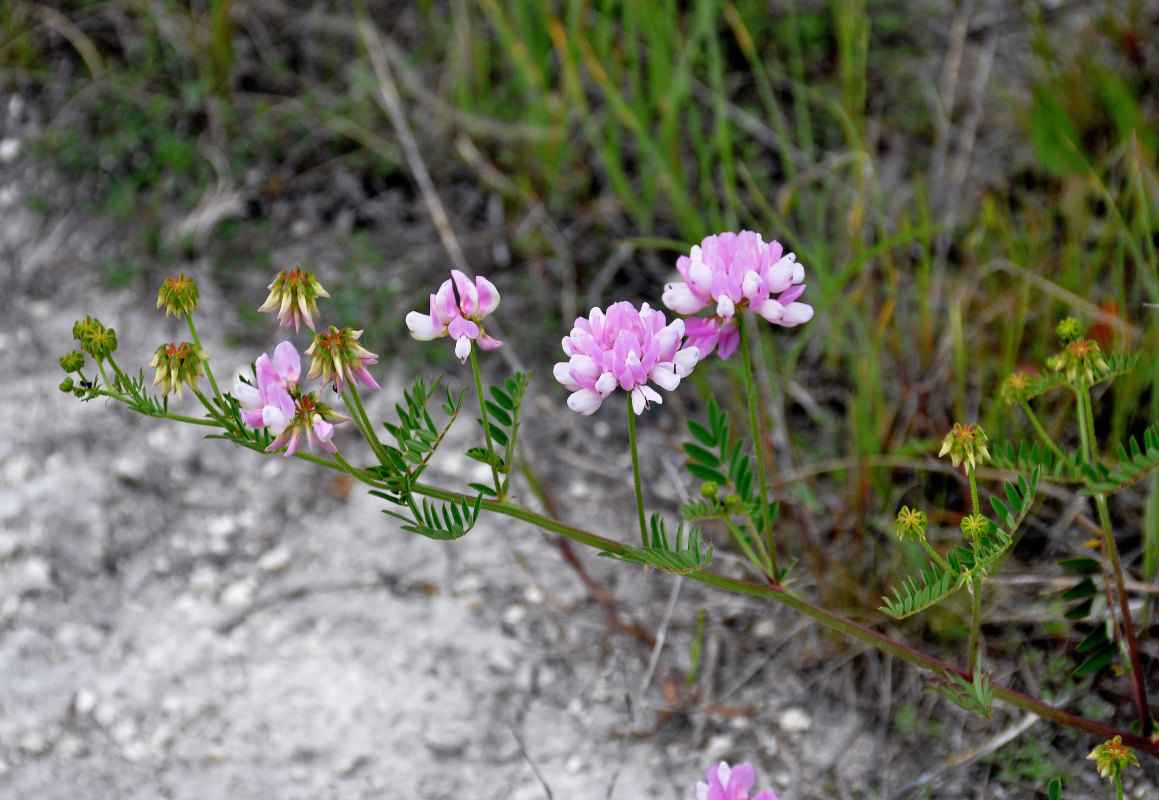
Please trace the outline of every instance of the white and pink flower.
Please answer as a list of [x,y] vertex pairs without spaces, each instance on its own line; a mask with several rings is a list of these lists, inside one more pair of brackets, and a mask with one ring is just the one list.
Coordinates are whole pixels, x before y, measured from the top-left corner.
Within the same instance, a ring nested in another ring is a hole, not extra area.
[[691,248],[690,255],[678,257],[676,266],[684,281],[667,283],[661,299],[669,308],[681,315],[691,315],[713,305],[713,316],[687,319],[687,333],[692,344],[698,347],[702,360],[715,349],[722,359],[728,359],[740,343],[735,315],[747,306],[769,322],[788,327],[796,326],[813,318],[813,307],[797,301],[804,291],[804,269],[793,253],[785,254],[782,245],[776,241],[765,243],[759,233],[742,231],[709,236]]
[[594,307],[587,318],[577,318],[574,328],[561,344],[570,361],[557,363],[554,368],[554,378],[572,393],[567,402],[572,410],[585,415],[591,415],[617,387],[631,393],[634,412],[638,415],[653,402],[662,403],[662,397],[648,384],[649,380],[664,390],[675,390],[681,379],[689,375],[699,358],[698,348],[684,345],[685,322],[678,319],[667,325],[663,313],[644,304],[638,310],[629,302],[618,302],[609,307],[606,312]]
[[429,315],[411,311],[406,318],[406,325],[416,339],[426,341],[449,335],[456,342],[455,349],[456,356],[464,363],[471,353],[471,343],[476,341],[483,350],[493,350],[501,346],[501,342],[489,336],[479,323],[499,305],[500,297],[496,287],[486,278],[479,276],[473,281],[460,271],[452,269],[452,279],[445,281],[437,292],[430,296]]
[[275,438],[265,450],[272,453],[286,446],[286,457],[296,454],[303,436],[311,449],[315,443],[327,452],[337,452],[331,440],[334,432],[334,425],[348,419],[318,401],[317,393],[302,394],[299,384],[301,369],[301,356],[290,342],[282,342],[276,347],[272,361],[264,352],[255,362],[256,386],[239,380],[232,389],[233,396],[239,401],[242,422],[255,429],[266,428]]

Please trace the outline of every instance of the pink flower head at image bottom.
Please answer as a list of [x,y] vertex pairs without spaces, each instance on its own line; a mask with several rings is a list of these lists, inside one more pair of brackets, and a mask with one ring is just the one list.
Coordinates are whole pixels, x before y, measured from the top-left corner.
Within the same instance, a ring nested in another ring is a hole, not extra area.
[[301,395],[298,383],[301,371],[301,357],[289,341],[277,345],[272,361],[264,352],[255,362],[256,386],[240,381],[233,386],[233,394],[240,404],[240,413],[244,423],[256,429],[267,428],[276,438],[266,449],[269,453],[285,447],[287,458],[295,454],[304,435],[309,447],[316,441],[321,448],[333,453],[337,450],[331,442],[335,423],[345,419],[317,401],[316,394]]
[[639,415],[651,402],[662,403],[662,397],[648,384],[648,380],[665,390],[675,389],[681,379],[689,375],[699,358],[697,347],[683,347],[684,322],[678,319],[667,325],[663,313],[645,304],[638,310],[629,302],[618,302],[609,307],[606,313],[597,308],[592,309],[587,318],[578,317],[569,336],[562,340],[563,350],[570,360],[555,364],[554,377],[572,393],[566,402],[572,410],[585,415],[591,415],[617,387],[631,393],[633,409]]
[[427,341],[448,335],[456,341],[455,354],[464,363],[471,353],[471,342],[475,341],[485,350],[493,350],[501,346],[501,342],[489,336],[478,322],[497,308],[500,298],[497,288],[487,279],[481,276],[475,277],[474,284],[462,271],[452,270],[452,279],[445,281],[437,292],[430,296],[429,315],[411,311],[406,318],[407,327],[416,339]]
[[755,780],[755,770],[752,764],[747,762],[731,767],[724,761],[707,769],[706,777],[707,782],[697,782],[695,800],[777,800],[776,795],[769,789],[750,797],[749,792]]
[[663,303],[680,315],[694,315],[709,305],[713,307],[712,316],[686,319],[686,329],[690,344],[698,346],[702,360],[715,348],[722,359],[728,359],[740,343],[735,317],[737,312],[747,306],[769,322],[788,327],[796,326],[813,318],[813,307],[796,301],[804,291],[804,270],[792,253],[785,254],[782,245],[776,241],[765,243],[759,233],[740,231],[708,236],[687,255],[679,257],[676,266],[684,281],[668,283],[662,295]]

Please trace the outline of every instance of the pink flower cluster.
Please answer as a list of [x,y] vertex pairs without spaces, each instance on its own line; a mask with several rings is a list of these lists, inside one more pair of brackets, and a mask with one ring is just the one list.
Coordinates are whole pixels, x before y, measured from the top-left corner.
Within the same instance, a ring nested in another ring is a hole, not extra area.
[[430,314],[426,315],[413,311],[407,314],[406,325],[416,339],[427,341],[449,335],[456,341],[455,354],[463,363],[471,353],[471,342],[475,341],[485,350],[493,350],[501,346],[500,342],[489,336],[478,323],[498,307],[500,297],[495,285],[482,276],[476,277],[474,283],[461,271],[452,270],[452,279],[445,281],[436,294],[430,295]]
[[286,457],[296,454],[303,436],[311,448],[316,441],[321,448],[330,452],[337,451],[331,440],[335,424],[348,419],[334,412],[327,406],[319,402],[316,393],[302,394],[299,385],[301,366],[300,355],[289,341],[277,345],[272,361],[264,352],[255,362],[256,386],[240,381],[235,384],[232,393],[241,405],[240,413],[244,423],[254,428],[268,428],[275,438],[265,451],[274,452],[286,446]]
[[760,234],[749,231],[708,236],[691,250],[690,255],[677,258],[677,270],[685,280],[667,284],[662,295],[663,302],[674,311],[683,315],[696,314],[707,306],[714,305],[714,315],[703,318],[690,318],[685,322],[690,344],[698,347],[702,360],[715,348],[722,359],[728,359],[740,343],[735,317],[739,310],[748,307],[770,322],[789,327],[808,321],[813,315],[813,307],[796,301],[804,291],[804,270],[792,253],[786,254],[779,242],[764,242]]
[[750,798],[749,792],[755,780],[755,769],[751,763],[745,762],[732,767],[725,761],[708,768],[706,775],[707,782],[697,782],[695,800],[777,800],[776,795],[770,790],[762,791]]
[[683,347],[685,324],[680,318],[667,325],[663,313],[645,304],[638,310],[629,302],[618,302],[609,307],[606,313],[594,307],[587,318],[577,318],[573,329],[561,344],[570,361],[557,363],[554,368],[554,378],[572,393],[566,402],[572,410],[585,415],[593,414],[617,387],[631,393],[634,412],[639,415],[651,402],[662,403],[661,395],[648,385],[648,380],[665,390],[675,389],[681,379],[689,374],[699,359],[697,347]]

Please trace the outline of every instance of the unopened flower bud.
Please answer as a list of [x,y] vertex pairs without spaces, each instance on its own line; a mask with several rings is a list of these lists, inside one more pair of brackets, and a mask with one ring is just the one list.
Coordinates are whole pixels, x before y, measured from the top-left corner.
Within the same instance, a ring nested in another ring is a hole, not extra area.
[[166,278],[158,293],[157,308],[166,308],[166,317],[172,314],[178,317],[191,315],[199,300],[198,289],[193,279],[180,273],[175,277],[171,276]]
[[65,378],[59,386],[60,391],[67,393],[72,392],[74,389],[75,383],[72,377],[70,376]]
[[315,277],[309,272],[297,267],[290,271],[283,270],[268,287],[270,293],[264,304],[258,308],[259,312],[278,312],[279,328],[288,328],[292,323],[296,331],[300,329],[300,325],[303,320],[310,329],[314,331],[314,323],[312,315],[318,313],[316,298],[329,296]]
[[726,496],[724,500],[725,506],[730,509],[735,507],[740,504],[741,500],[738,494],[733,493]]
[[356,379],[375,390],[380,388],[366,368],[377,363],[378,356],[362,347],[357,341],[364,331],[331,327],[327,332],[315,334],[313,344],[304,352],[312,358],[311,367],[306,379],[311,380],[320,377],[323,384],[332,383],[336,391],[342,393],[344,380],[349,380],[353,383]]
[[74,338],[80,341],[82,350],[101,362],[108,357],[117,349],[116,333],[114,329],[104,327],[99,321],[91,317],[86,317],[83,321],[79,321],[74,324],[73,332]]
[[1129,766],[1140,766],[1139,762],[1132,749],[1122,744],[1122,736],[1115,737],[1095,747],[1087,757],[1088,760],[1095,760],[1099,775],[1109,779],[1113,779]]
[[954,467],[958,467],[964,460],[971,470],[975,469],[979,461],[983,462],[991,457],[986,447],[987,437],[980,425],[955,423],[951,431],[945,438],[939,453],[939,457],[949,454]]
[[61,357],[59,362],[62,369],[67,373],[77,372],[84,367],[84,355],[76,351],[72,351]]
[[1031,379],[1025,372],[1019,372],[1009,376],[1003,384],[1001,391],[1002,398],[1007,404],[1014,405],[1021,403],[1029,399],[1031,395]]
[[700,493],[702,497],[709,498],[715,498],[719,490],[719,485],[714,481],[705,481],[700,488]]
[[978,514],[972,514],[963,518],[960,525],[963,534],[967,540],[974,541],[980,536],[989,533],[990,527],[990,522],[984,515]]
[[1082,332],[1082,327],[1079,321],[1072,317],[1067,317],[1060,321],[1056,327],[1056,333],[1064,343],[1068,343],[1079,337]]
[[923,511],[903,506],[899,512],[895,521],[895,532],[899,539],[903,540],[922,541],[926,538],[926,532],[928,523],[927,514]]
[[1082,337],[1078,337],[1069,342],[1062,352],[1048,359],[1047,364],[1056,371],[1064,373],[1068,382],[1074,384],[1091,384],[1097,381],[1096,373],[1104,374],[1109,368],[1096,341]]
[[186,342],[179,344],[171,343],[160,346],[148,366],[157,370],[153,386],[161,385],[163,397],[174,391],[181,400],[183,385],[189,385],[193,390],[198,391],[197,376],[204,375],[203,362],[209,360],[205,352],[192,343]]

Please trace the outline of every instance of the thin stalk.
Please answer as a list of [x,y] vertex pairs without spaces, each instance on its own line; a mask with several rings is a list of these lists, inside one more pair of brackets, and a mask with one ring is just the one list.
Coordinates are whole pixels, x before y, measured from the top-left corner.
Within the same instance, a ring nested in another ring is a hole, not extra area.
[[749,416],[750,437],[754,448],[759,491],[758,501],[761,513],[762,526],[766,544],[767,571],[774,583],[780,583],[780,572],[778,566],[772,523],[768,507],[768,488],[766,475],[764,451],[760,429],[758,397],[753,372],[752,357],[743,312],[735,316],[738,329]]
[[1062,460],[1066,460],[1066,456],[1050,436],[1048,435],[1030,406],[1029,401],[1023,401],[1022,405],[1024,412],[1039,436],[1058,458]]
[[[1105,494],[1096,494],[1095,499],[1102,533],[1104,556],[1110,564],[1119,601],[1120,620],[1130,662],[1132,695],[1140,717],[1142,734],[1147,737],[1151,731],[1151,718],[1135,630],[1126,592],[1124,574],[1116,544]],[[1095,464],[1093,414],[1089,386],[1083,386],[1075,389],[1078,402],[1079,423],[1082,428],[1084,445],[1083,454],[1084,461],[1089,464]]]
[[1132,617],[1130,612],[1123,570],[1113,533],[1109,511],[1105,495],[1100,494],[1095,497],[1101,526],[1103,530],[1104,554],[1110,563],[1118,597],[1123,633],[1126,640],[1131,669],[1131,681],[1132,693],[1141,721],[1143,736],[1149,736],[1151,732],[1151,717],[1145,681]]
[[131,396],[138,400],[143,400],[142,396],[138,393],[136,388],[133,383],[116,362],[110,354],[108,360],[114,371],[121,380],[122,385],[126,387]]
[[[207,378],[214,392],[215,397],[220,405],[224,408],[224,400],[216,382],[207,358],[203,364]],[[185,318],[194,344],[200,351],[204,352],[202,347],[191,315],[185,313]]]
[[347,406],[353,413],[353,418],[357,427],[381,464],[386,465],[390,462],[382,443],[378,438],[363,405],[357,388],[353,381],[348,381],[348,388],[343,389],[342,396]]
[[948,572],[950,571],[950,567],[926,539],[922,539],[921,543],[928,553],[942,568]]
[[643,493],[639,462],[636,433],[635,416],[632,399],[632,393],[626,393],[629,437],[639,525],[643,548],[648,548],[647,527],[643,499]]
[[484,391],[476,355],[476,347],[472,344],[470,351],[470,357],[475,384],[478,397],[482,424],[486,441],[488,456],[488,461],[493,477],[496,497],[502,499],[502,489],[495,461],[495,455],[487,412]]
[[[981,617],[982,613],[981,600],[981,580],[975,576],[969,579],[969,589],[972,599],[971,628],[967,669],[971,681],[980,665]],[[970,485],[972,514],[981,514],[975,469],[967,463],[967,473]],[[977,551],[977,536],[971,543],[976,555]]]
[[[956,674],[965,679],[971,679],[967,673],[935,657],[892,639],[886,635],[790,593],[781,585],[755,584],[702,571],[691,573],[686,577],[716,588],[751,597],[775,601],[809,617],[825,627],[864,643],[916,666],[942,675]],[[1121,736],[1124,744],[1159,759],[1159,742],[1088,719],[1050,705],[1018,691],[995,685],[993,690],[995,698],[1049,721],[1103,740]],[[536,513],[506,501],[495,501],[484,498],[481,503],[482,509],[525,522],[614,556],[629,554],[629,550],[620,543]],[[475,500],[466,495],[423,484],[417,484],[412,488],[416,494],[446,501]]]

